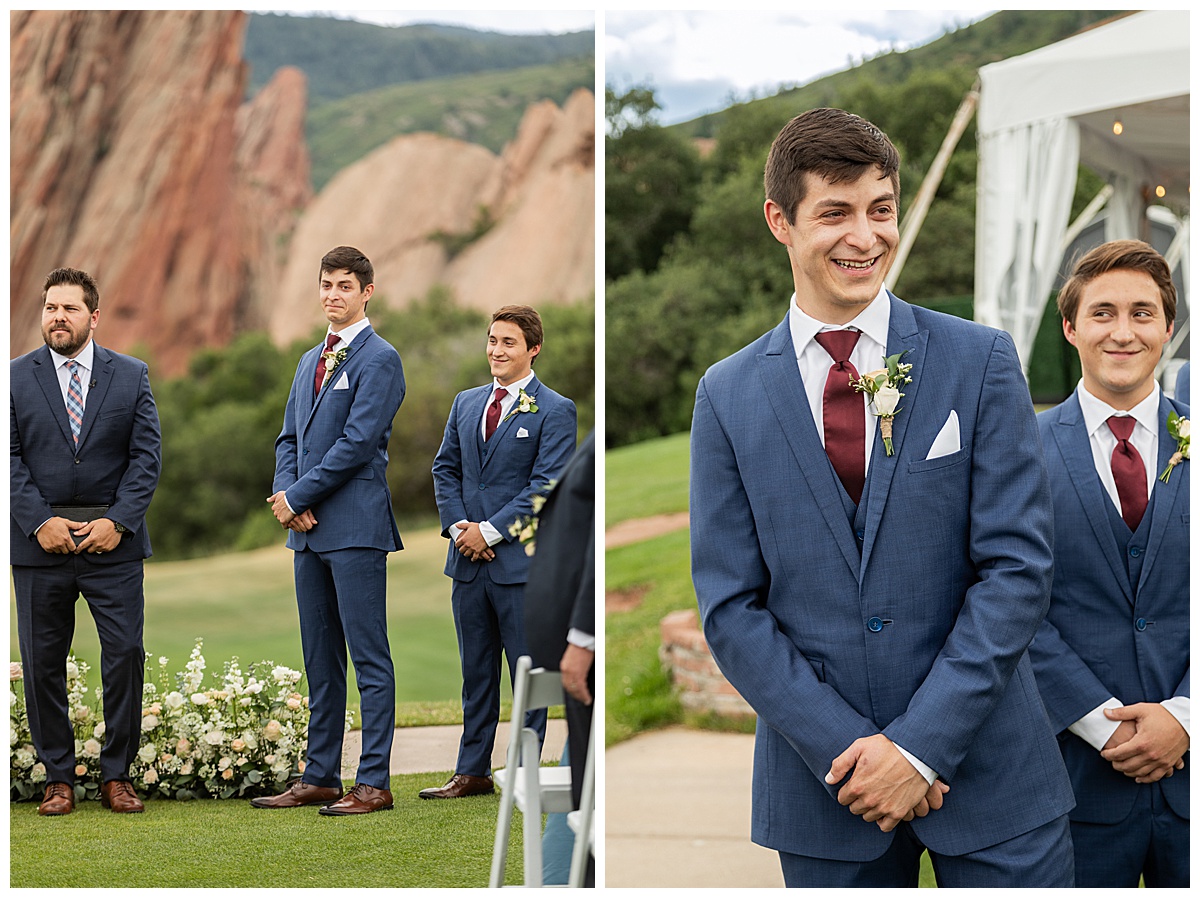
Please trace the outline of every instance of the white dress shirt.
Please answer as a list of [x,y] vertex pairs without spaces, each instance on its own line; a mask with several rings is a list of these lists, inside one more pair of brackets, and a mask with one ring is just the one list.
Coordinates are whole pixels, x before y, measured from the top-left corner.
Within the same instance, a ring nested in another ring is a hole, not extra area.
[[[1096,471],[1107,494],[1119,513],[1120,502],[1111,468],[1111,458],[1118,441],[1106,422],[1111,415],[1131,416],[1137,421],[1129,440],[1140,455],[1146,468],[1147,495],[1151,497],[1157,476],[1157,471],[1160,389],[1156,383],[1150,395],[1127,412],[1117,410],[1088,392],[1081,381],[1076,390],[1088,435]],[[1112,697],[1067,728],[1098,750],[1102,749],[1121,723],[1104,717],[1104,709],[1123,707],[1118,699]],[[1190,737],[1190,697],[1176,696],[1160,702],[1181,724]]]
[[[890,301],[885,288],[881,287],[880,292],[862,312],[846,325],[830,325],[813,318],[800,309],[793,293],[789,306],[789,326],[799,368],[809,406],[821,440],[824,446],[823,397],[829,370],[833,363],[831,356],[814,338],[819,332],[849,329],[859,330],[860,334],[849,360],[860,375],[885,367],[887,339],[890,320]],[[864,445],[864,472],[868,470],[876,433],[876,417],[872,411],[867,395],[863,393],[863,409],[867,438]],[[897,744],[896,748],[931,785],[938,775],[934,770]]]

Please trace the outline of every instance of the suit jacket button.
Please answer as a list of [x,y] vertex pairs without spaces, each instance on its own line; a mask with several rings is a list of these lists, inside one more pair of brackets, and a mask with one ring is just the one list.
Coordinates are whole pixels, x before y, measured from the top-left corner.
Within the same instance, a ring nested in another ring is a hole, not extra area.
[[1135,626],[1138,631],[1144,631],[1147,626],[1147,621],[1143,618],[1138,618],[1135,622]]
[[74,463],[77,465],[81,463],[81,459],[77,457],[77,458],[74,459]]
[[872,617],[867,621],[868,628],[873,632],[880,632],[883,628],[883,621],[877,617]]
[[865,531],[862,529],[857,529],[856,532],[856,538],[860,541],[864,540],[865,535]]
[[486,484],[482,483],[481,482],[478,486],[479,491],[480,490],[485,490],[486,488]]
[[1136,558],[1140,556],[1142,551],[1140,547],[1134,546],[1129,548],[1129,553],[1131,557]]

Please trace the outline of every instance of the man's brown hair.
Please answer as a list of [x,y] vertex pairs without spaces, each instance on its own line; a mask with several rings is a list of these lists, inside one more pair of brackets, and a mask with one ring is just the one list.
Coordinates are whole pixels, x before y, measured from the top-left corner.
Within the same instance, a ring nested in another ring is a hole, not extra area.
[[1152,278],[1159,290],[1168,328],[1174,322],[1177,306],[1177,294],[1166,259],[1150,245],[1140,240],[1122,239],[1107,242],[1092,249],[1076,262],[1068,279],[1058,294],[1057,305],[1060,316],[1074,327],[1083,289],[1096,278],[1113,270],[1128,270],[1144,272]]
[[51,271],[45,278],[42,294],[42,302],[45,303],[48,291],[52,286],[69,285],[76,285],[82,288],[84,299],[89,311],[93,313],[98,309],[99,301],[98,287],[93,277],[89,274],[81,270],[67,267],[62,267]]
[[348,246],[339,246],[328,252],[322,259],[319,278],[327,272],[346,270],[356,275],[362,290],[374,282],[373,266],[367,257],[358,249]]
[[524,336],[527,349],[532,349],[543,344],[543,326],[539,313],[532,307],[521,305],[507,305],[498,309],[493,313],[489,327],[497,321],[506,321],[517,325],[521,330]]
[[805,196],[805,175],[811,172],[833,183],[856,180],[873,167],[879,167],[883,177],[890,178],[898,202],[899,195],[899,155],[894,145],[879,128],[859,116],[834,108],[817,108],[795,116],[778,134],[769,152],[764,174],[765,195],[782,209],[788,223],[794,225],[796,209]]

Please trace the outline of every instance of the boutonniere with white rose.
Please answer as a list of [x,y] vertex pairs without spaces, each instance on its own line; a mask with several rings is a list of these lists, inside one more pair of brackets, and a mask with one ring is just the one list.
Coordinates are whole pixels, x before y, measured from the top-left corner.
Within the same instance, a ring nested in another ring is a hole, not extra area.
[[1166,468],[1158,478],[1162,483],[1168,483],[1170,476],[1175,466],[1190,458],[1190,421],[1185,417],[1179,416],[1175,411],[1171,411],[1168,418],[1168,429],[1170,436],[1176,440],[1177,448],[1169,460]]
[[509,413],[503,420],[505,421],[519,413],[537,413],[538,407],[535,403],[535,397],[530,396],[521,388],[518,393],[517,399],[512,409]]
[[547,499],[548,495],[556,485],[558,479],[552,479],[538,492],[531,497],[531,505],[532,515],[524,515],[520,517],[509,526],[508,531],[510,535],[524,545],[525,554],[532,557],[535,553],[538,524],[540,513]]
[[899,400],[905,395],[899,389],[913,380],[908,375],[912,368],[912,364],[899,361],[911,350],[885,357],[885,368],[870,372],[850,381],[855,391],[867,394],[874,409],[874,413],[880,420],[880,430],[887,456],[893,455],[892,431],[894,417],[902,410],[898,406]]
[[326,384],[333,374],[336,369],[347,358],[347,348],[342,348],[335,351],[331,350],[322,353],[322,357],[325,361],[326,366],[322,383],[322,387]]

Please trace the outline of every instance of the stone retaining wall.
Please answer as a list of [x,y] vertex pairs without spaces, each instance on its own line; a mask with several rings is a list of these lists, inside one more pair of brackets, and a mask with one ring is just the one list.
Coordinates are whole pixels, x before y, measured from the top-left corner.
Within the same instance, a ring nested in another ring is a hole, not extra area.
[[660,621],[661,642],[659,652],[660,660],[671,672],[672,681],[679,692],[684,707],[690,710],[734,717],[754,716],[754,712],[719,670],[710,652],[699,624],[696,609],[674,611]]

